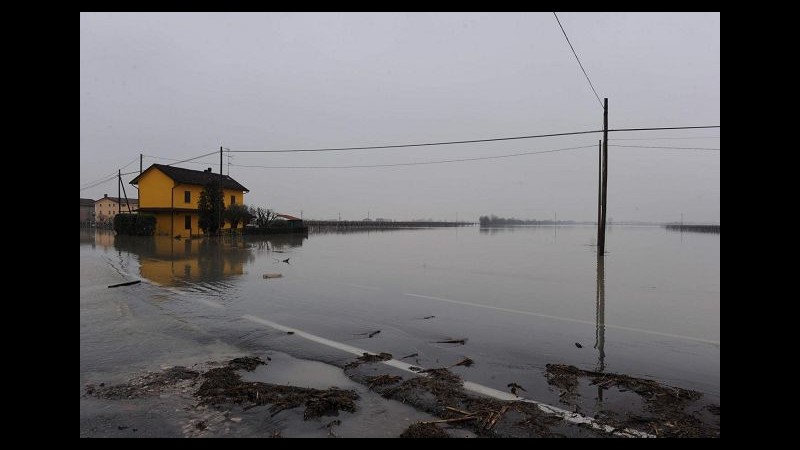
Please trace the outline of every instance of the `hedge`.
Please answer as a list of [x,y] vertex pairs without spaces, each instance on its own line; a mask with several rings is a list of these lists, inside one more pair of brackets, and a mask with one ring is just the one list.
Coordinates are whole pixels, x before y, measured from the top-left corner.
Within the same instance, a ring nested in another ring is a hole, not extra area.
[[114,218],[114,229],[118,234],[123,235],[150,236],[154,234],[156,226],[156,219],[154,215],[150,214],[117,214]]

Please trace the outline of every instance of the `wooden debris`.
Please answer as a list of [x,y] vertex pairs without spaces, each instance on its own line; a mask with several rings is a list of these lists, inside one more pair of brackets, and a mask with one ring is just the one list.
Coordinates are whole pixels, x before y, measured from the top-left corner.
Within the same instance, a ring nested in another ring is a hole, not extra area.
[[381,330],[376,330],[378,331],[375,331],[371,333],[369,333],[368,337],[371,338],[375,335],[381,332]]
[[436,343],[448,343],[465,345],[465,343],[467,339],[446,339],[448,340],[436,341],[434,342]]
[[373,386],[398,383],[397,382],[402,380],[402,377],[398,376],[394,376],[386,374],[373,377],[367,377],[367,381],[369,382],[368,387],[370,390]]
[[417,353],[414,353],[407,355],[399,359],[404,359],[414,357],[416,357],[420,355]]
[[446,409],[452,411],[457,412],[464,415],[474,415],[475,413],[470,412],[447,406]]
[[456,363],[452,366],[450,367],[461,366],[469,367],[475,364],[473,360],[467,357],[464,358],[464,359]]
[[517,389],[528,392],[524,388],[516,383],[512,382],[507,385],[507,387],[509,387],[512,394],[517,395]]
[[283,274],[279,273],[266,273],[262,275],[264,279],[281,278]]
[[420,422],[418,423],[425,424],[445,423],[458,422],[472,420],[476,420],[477,418],[478,417],[470,416],[465,416],[465,417],[449,419],[443,419],[430,421]]
[[111,285],[108,286],[108,288],[112,288],[124,286],[132,285],[136,284],[141,283],[141,280],[138,280],[134,281],[127,282]]

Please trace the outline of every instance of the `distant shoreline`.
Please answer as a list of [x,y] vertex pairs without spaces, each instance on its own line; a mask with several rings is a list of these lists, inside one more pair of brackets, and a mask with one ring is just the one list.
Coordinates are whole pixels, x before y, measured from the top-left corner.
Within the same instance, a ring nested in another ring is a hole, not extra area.
[[672,224],[668,224],[663,226],[668,230],[679,231],[695,232],[710,233],[720,233],[720,225],[690,225]]

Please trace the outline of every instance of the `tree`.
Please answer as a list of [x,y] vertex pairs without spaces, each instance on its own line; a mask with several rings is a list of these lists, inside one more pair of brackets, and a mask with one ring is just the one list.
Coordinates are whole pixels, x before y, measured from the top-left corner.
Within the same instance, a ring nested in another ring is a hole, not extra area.
[[250,215],[256,219],[256,224],[258,228],[264,229],[268,227],[277,217],[274,211],[260,207],[255,208],[251,206],[249,210]]
[[199,227],[206,233],[215,234],[219,229],[225,208],[222,189],[219,181],[215,180],[205,185],[200,195],[198,203]]
[[232,229],[236,229],[240,222],[248,222],[252,216],[249,209],[246,205],[240,204],[235,204],[229,206],[225,211],[224,215],[226,220],[230,223]]

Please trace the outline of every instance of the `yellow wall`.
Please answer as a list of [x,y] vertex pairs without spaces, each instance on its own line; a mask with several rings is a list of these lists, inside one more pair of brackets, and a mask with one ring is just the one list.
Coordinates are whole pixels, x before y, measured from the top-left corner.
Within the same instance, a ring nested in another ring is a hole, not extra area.
[[138,182],[139,192],[139,204],[140,208],[162,207],[172,207],[170,195],[174,184],[173,180],[159,170],[154,168],[153,170],[149,170],[142,175]]
[[[178,184],[174,190],[174,206],[177,208],[188,208],[197,209],[200,194],[203,190],[203,186],[196,185]],[[186,204],[184,195],[185,191],[189,191],[191,194],[190,202]]]
[[171,236],[172,229],[170,223],[170,213],[155,213],[156,221],[156,228],[155,235],[164,235]]
[[224,189],[224,203],[226,207],[231,206],[231,196],[235,196],[236,198],[235,204],[238,205],[244,204],[244,195],[243,191],[239,191]]

